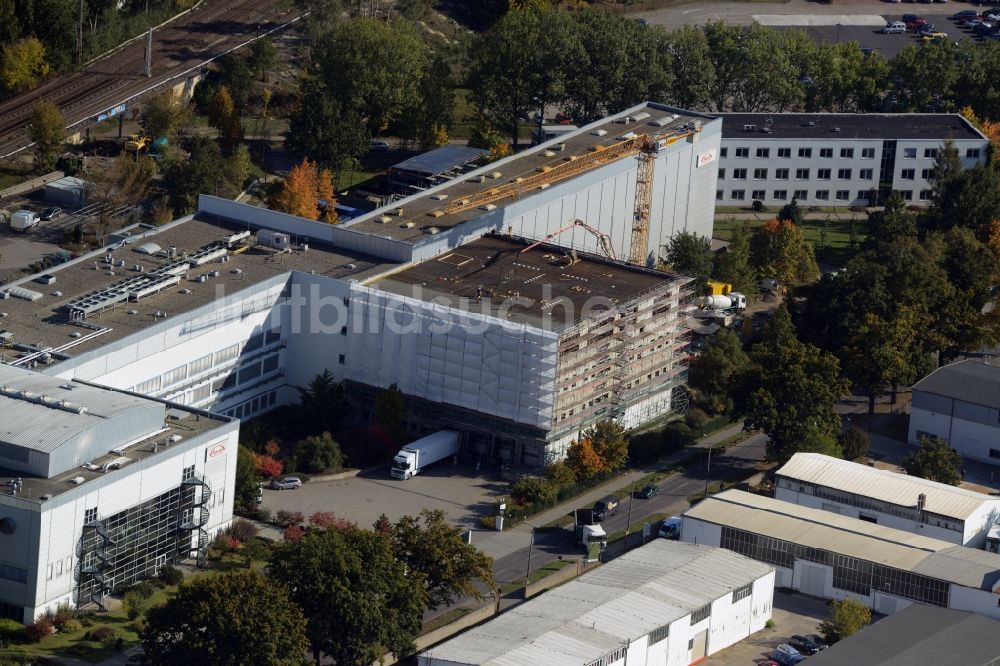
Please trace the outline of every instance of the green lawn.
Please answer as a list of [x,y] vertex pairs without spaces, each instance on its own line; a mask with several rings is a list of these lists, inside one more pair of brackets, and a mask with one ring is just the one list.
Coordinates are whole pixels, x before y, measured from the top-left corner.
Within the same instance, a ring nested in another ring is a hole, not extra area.
[[[832,218],[828,220],[806,219],[801,226],[806,240],[813,244],[818,261],[836,266],[843,266],[857,251],[851,247],[851,228],[854,227],[857,244],[861,244],[867,236],[866,222],[862,220],[845,220]],[[761,226],[765,220],[738,220],[722,218],[715,221],[713,235],[718,238],[729,240],[736,225],[745,222],[752,227]]]

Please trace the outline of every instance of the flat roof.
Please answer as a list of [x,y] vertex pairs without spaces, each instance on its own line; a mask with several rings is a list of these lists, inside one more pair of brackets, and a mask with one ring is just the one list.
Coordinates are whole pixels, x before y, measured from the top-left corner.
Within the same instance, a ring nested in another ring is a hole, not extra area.
[[394,165],[390,169],[397,171],[404,171],[427,176],[436,176],[461,167],[477,159],[490,151],[484,149],[455,145],[446,145],[415,156]]
[[[73,343],[64,353],[71,356],[90,351],[163,321],[153,315],[158,312],[169,318],[212,302],[222,294],[230,295],[263,280],[295,270],[316,273],[337,278],[354,278],[360,281],[396,265],[387,261],[347,250],[327,247],[310,240],[308,251],[295,250],[278,255],[276,251],[259,245],[241,253],[229,253],[227,263],[209,262],[190,269],[178,283],[135,302],[128,302],[88,317],[84,323],[106,329],[102,334],[90,337],[94,331],[69,320],[65,307],[70,301],[140,275],[133,267],[140,264],[146,274],[172,262],[166,258],[141,253],[136,249],[150,241],[165,250],[171,247],[190,254],[229,235],[246,230],[247,225],[199,214],[192,219],[182,219],[158,229],[133,228],[132,242],[122,247],[115,246],[112,257],[126,265],[112,267],[102,262],[106,250],[99,250],[77,261],[46,269],[45,274],[56,277],[53,284],[39,284],[33,275],[0,287],[0,293],[15,286],[35,292],[40,298],[33,301],[12,297],[0,301],[0,310],[7,314],[0,321],[0,330],[13,333],[15,343],[55,349]],[[0,358],[11,364],[29,352],[0,348]],[[219,275],[204,282],[197,282],[198,276],[218,270]]]
[[938,368],[915,384],[913,389],[995,409],[1000,409],[1000,368],[983,361],[989,358],[964,360]]
[[967,587],[993,591],[1000,574],[1000,555],[983,551],[824,511],[737,490],[727,490],[704,500],[684,513],[686,517],[735,528],[920,574]]
[[[426,238],[431,229],[445,230],[482,216],[490,212],[477,208],[434,216],[434,211],[443,211],[458,200],[514,182],[518,178],[526,178],[565,164],[574,158],[589,155],[621,141],[620,137],[630,132],[657,134],[676,132],[697,120],[706,124],[716,116],[687,111],[654,103],[647,102],[550,140],[478,169],[345,223],[350,229],[414,244]],[[518,200],[514,197],[495,201],[495,207],[501,207]],[[400,216],[391,212],[401,207],[404,213]],[[625,124],[624,119],[634,119]]]
[[[874,140],[899,139],[941,141],[948,139],[959,139],[986,140],[984,136],[959,114],[908,114],[879,114],[875,113],[853,114],[821,113],[718,113],[723,122],[722,131],[723,141],[734,142],[740,139],[870,139]],[[744,129],[748,126],[754,126],[752,130]]]
[[925,497],[924,510],[943,516],[965,520],[981,508],[984,503],[1000,504],[1000,499],[973,491],[904,474],[872,467],[816,453],[796,453],[775,475],[816,484],[848,493],[875,499],[899,506],[916,508],[920,494]]
[[[127,444],[121,442],[109,443],[107,453],[93,459],[90,467],[76,467],[48,478],[29,476],[0,467],[0,487],[7,487],[14,478],[21,479],[21,486],[17,495],[19,499],[40,503],[44,495],[55,497],[103,476],[128,474],[131,466],[138,462],[157,455],[165,455],[172,445],[169,440],[176,435],[187,440],[237,420],[231,418],[163,401],[146,398],[124,391],[102,387],[76,380],[63,383],[71,384],[73,393],[94,391],[106,394],[104,401],[124,400],[138,400],[162,404],[166,411],[166,416],[161,429],[137,441],[127,442],[128,446],[118,452],[110,451],[112,447]],[[119,468],[101,472],[101,466],[120,457],[128,457],[128,462]],[[9,495],[9,490],[4,489],[3,495]],[[82,479],[80,483],[72,482],[77,478]]]
[[812,656],[808,660],[809,666],[840,666],[846,664],[857,666],[938,666],[960,662],[964,666],[990,666],[1000,660],[1000,622],[977,613],[914,603]]
[[547,324],[556,329],[577,323],[583,315],[601,311],[655,289],[688,283],[690,278],[636,266],[579,252],[575,254],[578,260],[572,263],[570,251],[556,246],[543,244],[524,252],[532,244],[529,240],[498,234],[488,234],[450,252],[428,259],[370,282],[370,286],[392,293],[448,305],[462,310],[486,314],[541,327]]
[[488,666],[523,666],[527,664],[544,664],[548,666],[577,666],[594,661],[752,582],[769,574],[773,567],[721,548],[657,539],[567,583],[506,611],[491,620],[423,653],[423,657],[441,661]]

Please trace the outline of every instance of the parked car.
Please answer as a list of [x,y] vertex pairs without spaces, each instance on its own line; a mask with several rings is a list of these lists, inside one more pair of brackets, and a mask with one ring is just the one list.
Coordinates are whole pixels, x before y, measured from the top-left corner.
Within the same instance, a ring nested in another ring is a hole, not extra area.
[[300,479],[296,477],[285,477],[282,479],[272,479],[270,486],[272,490],[295,489],[301,487],[302,483]]
[[659,494],[659,487],[654,484],[647,484],[640,489],[636,494],[637,498],[647,499],[651,499]]
[[792,635],[787,643],[804,655],[813,655],[826,647],[814,641],[807,636],[801,635]]
[[920,25],[916,30],[917,35],[922,35],[926,33],[936,31],[936,25],[929,23],[925,23]]
[[813,642],[820,646],[820,650],[824,650],[829,646],[825,643],[825,639],[821,636],[816,634],[810,634],[805,636]]
[[670,540],[678,540],[680,537],[680,532],[682,524],[682,518],[678,516],[671,516],[671,517],[663,521],[657,534],[658,538],[662,538]]
[[883,34],[897,34],[906,32],[906,25],[900,21],[893,21],[895,22],[888,23],[881,28],[879,32]]
[[620,502],[620,498],[616,495],[609,495],[594,503],[593,509],[593,519],[598,522],[602,520],[609,515],[616,515]]
[[969,9],[957,12],[951,16],[951,20],[960,20],[964,17],[970,18],[974,18],[979,16],[979,12],[976,10]]
[[783,666],[794,666],[804,660],[803,655],[790,645],[786,644],[780,644],[770,653],[770,658],[777,662]]
[[62,209],[58,207],[52,207],[45,210],[41,215],[41,220],[45,221],[49,221],[54,219],[62,213]]
[[371,140],[369,150],[373,152],[385,152],[390,150],[390,146],[386,141],[380,140]]
[[946,33],[938,31],[934,31],[928,32],[921,33],[921,39],[925,42],[940,40],[946,40],[950,37]]
[[903,17],[902,21],[903,21],[907,30],[913,31],[917,31],[921,26],[925,25],[929,22],[922,17],[916,15],[910,14]]

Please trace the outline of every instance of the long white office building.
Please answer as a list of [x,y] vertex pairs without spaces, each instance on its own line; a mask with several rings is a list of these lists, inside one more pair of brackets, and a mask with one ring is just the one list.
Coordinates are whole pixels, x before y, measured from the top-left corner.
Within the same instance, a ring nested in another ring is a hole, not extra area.
[[500,614],[493,619],[420,654],[419,666],[523,666],[530,663],[551,666],[688,666],[761,630],[771,616],[775,578],[772,567],[722,549],[658,539],[574,580]]
[[10,474],[0,485],[0,617],[30,623],[42,612],[53,611],[61,604],[103,606],[106,594],[156,573],[164,564],[205,557],[208,540],[232,520],[232,498],[235,481],[238,421],[161,401],[0,364],[0,466]]
[[1000,620],[1000,604],[996,603],[1000,589],[1000,555],[808,507],[732,489],[707,498],[683,514],[681,540],[725,548],[776,567],[776,585],[827,599],[855,598],[882,614],[891,614],[915,602],[978,613]]
[[797,453],[775,473],[775,495],[777,499],[846,516],[975,548],[983,547],[988,532],[1000,513],[1000,498],[953,486],[814,453]]

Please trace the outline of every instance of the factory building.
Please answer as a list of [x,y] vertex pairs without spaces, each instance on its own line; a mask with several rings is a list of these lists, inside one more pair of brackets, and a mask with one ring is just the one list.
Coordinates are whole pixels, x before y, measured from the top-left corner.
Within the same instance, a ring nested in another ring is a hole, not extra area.
[[975,548],[982,548],[989,530],[1000,514],[1000,499],[974,491],[814,453],[797,453],[775,473],[775,495],[777,499],[803,506],[825,510],[869,522]]
[[235,420],[132,394],[61,379],[10,365],[0,365],[0,466],[9,477],[0,494],[0,616],[30,624],[40,612],[53,611],[60,605],[103,607],[105,595],[157,572],[165,564],[191,558],[204,559],[209,539],[232,520],[232,499],[235,481],[238,424]]
[[1000,591],[1000,555],[872,523],[737,490],[729,490],[707,498],[683,514],[681,538],[684,542],[719,546],[776,567],[776,585],[826,599],[857,599],[881,614],[890,615],[915,602],[940,607],[974,612],[1000,620],[997,596]]
[[550,666],[685,666],[699,661],[761,630],[771,616],[775,580],[773,568],[723,549],[658,539],[574,580],[508,610],[489,621],[418,655],[419,666],[520,666],[528,663]]
[[719,113],[723,123],[715,201],[719,206],[750,206],[755,199],[767,206],[780,207],[794,199],[805,206],[840,207],[881,205],[894,190],[911,206],[928,206],[931,198],[932,171],[937,154],[949,140],[954,144],[964,168],[986,163],[990,140],[958,114]]

